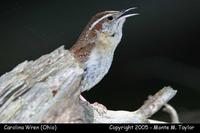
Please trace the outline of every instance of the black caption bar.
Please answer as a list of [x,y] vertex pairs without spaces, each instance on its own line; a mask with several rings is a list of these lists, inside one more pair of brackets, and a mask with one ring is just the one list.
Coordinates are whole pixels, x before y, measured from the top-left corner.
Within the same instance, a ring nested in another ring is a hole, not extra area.
[[163,132],[161,131],[180,132],[189,132],[191,131],[196,132],[200,132],[200,124],[9,124],[3,123],[5,124],[0,124],[0,132],[3,131],[56,131],[54,132],[62,130],[68,131],[72,130],[73,131],[89,131],[87,130],[94,131],[100,131],[115,132],[134,131],[156,131]]

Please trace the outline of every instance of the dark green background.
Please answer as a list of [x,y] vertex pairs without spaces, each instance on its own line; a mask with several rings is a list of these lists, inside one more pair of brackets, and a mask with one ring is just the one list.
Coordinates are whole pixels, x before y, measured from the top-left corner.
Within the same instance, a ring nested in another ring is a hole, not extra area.
[[[42,55],[50,52],[64,44],[66,48],[70,48],[76,40],[86,24],[95,13],[106,10],[119,10],[135,6],[139,8],[135,11],[141,14],[138,17],[129,18],[124,25],[123,34],[123,38],[116,51],[112,67],[107,76],[95,87],[88,92],[84,92],[84,96],[91,102],[98,102],[104,104],[107,108],[117,110],[134,110],[141,106],[149,94],[153,94],[164,86],[169,85],[178,90],[178,94],[170,102],[177,110],[181,117],[181,120],[189,122],[200,122],[200,51],[200,38],[199,34],[200,30],[200,0],[106,0],[100,0],[96,1],[92,0],[55,0],[27,1],[0,2],[0,73],[1,75],[9,71],[17,65],[25,60],[34,60]],[[168,114],[161,113],[156,116],[163,120],[169,120]]]

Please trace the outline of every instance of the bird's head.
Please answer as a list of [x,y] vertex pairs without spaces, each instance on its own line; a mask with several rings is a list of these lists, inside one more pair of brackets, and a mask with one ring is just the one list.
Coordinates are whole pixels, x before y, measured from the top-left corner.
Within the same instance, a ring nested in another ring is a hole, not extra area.
[[126,18],[137,15],[139,14],[135,13],[130,13],[136,8],[129,8],[129,9],[118,11],[106,11],[98,13],[92,17],[92,18],[87,25],[84,30],[79,37],[79,38],[75,44],[70,48],[70,51],[74,53],[74,55],[78,58],[80,62],[86,62],[90,54],[94,51],[98,50],[98,53],[101,54],[108,55],[106,54],[113,55],[114,52],[122,37],[122,31],[123,25],[126,19]]
[[[130,13],[136,8],[129,8],[129,9],[118,11],[106,11],[98,13],[94,16],[92,18],[82,34],[82,39],[84,39],[96,42],[99,39],[106,38],[111,44],[115,44],[116,45],[120,42],[122,35],[122,31],[123,25],[126,19],[127,18],[133,16],[138,15],[138,13]],[[84,37],[83,35],[84,33]]]

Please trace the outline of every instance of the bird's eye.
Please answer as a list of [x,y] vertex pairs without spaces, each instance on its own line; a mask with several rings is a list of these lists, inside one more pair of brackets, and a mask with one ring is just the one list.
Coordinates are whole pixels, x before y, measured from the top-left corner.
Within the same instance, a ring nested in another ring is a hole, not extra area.
[[110,16],[106,18],[109,20],[113,20],[113,18],[114,17]]

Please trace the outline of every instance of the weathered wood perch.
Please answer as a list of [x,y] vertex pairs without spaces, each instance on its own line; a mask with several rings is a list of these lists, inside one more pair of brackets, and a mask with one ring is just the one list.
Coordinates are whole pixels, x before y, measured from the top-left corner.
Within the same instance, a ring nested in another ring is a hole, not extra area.
[[49,123],[58,123],[62,122],[69,123],[76,123],[80,122],[89,123],[126,123],[159,122],[159,121],[151,120],[147,119],[156,112],[172,98],[176,93],[176,91],[169,87],[166,87],[161,90],[144,103],[144,105],[136,111],[117,111],[107,110],[100,105],[96,104],[91,104],[79,100],[80,92],[78,87],[83,71],[79,66],[79,65],[68,50],[65,50],[63,46],[50,53],[41,57],[35,61],[26,61],[20,64],[11,71],[7,73],[0,77],[0,122],[3,123],[44,123],[42,122]]

